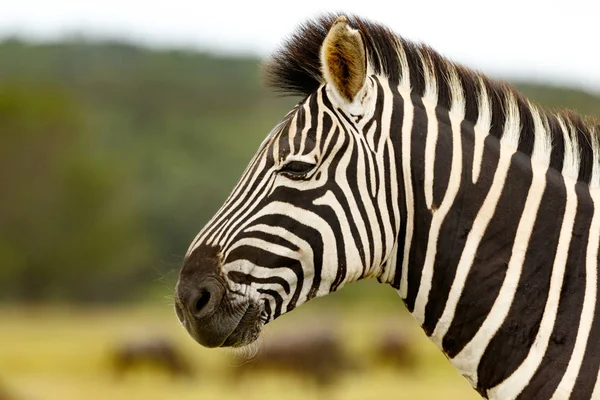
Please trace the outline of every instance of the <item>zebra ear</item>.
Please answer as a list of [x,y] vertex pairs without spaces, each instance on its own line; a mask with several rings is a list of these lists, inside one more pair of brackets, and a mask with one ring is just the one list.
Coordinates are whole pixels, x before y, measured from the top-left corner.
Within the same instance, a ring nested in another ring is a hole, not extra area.
[[345,16],[341,16],[336,19],[323,42],[321,50],[321,59],[322,73],[324,78],[327,83],[333,85],[343,99],[351,103],[364,85],[366,79],[367,67],[365,48],[360,31],[352,28],[348,25],[348,21]]

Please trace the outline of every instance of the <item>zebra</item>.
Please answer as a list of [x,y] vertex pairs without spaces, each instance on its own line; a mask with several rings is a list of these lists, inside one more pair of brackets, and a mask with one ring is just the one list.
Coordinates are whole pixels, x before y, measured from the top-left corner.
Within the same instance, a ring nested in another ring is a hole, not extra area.
[[372,278],[393,287],[428,336],[481,396],[491,399],[577,399],[600,398],[600,311],[597,292],[600,231],[600,124],[567,111],[548,111],[534,104],[508,85],[446,59],[428,46],[407,41],[383,25],[359,17],[327,14],[304,22],[264,64],[265,80],[274,89],[303,98],[267,136],[223,205],[193,240],[185,256],[176,289],[175,311],[183,326],[196,341],[206,347],[246,346],[257,340],[264,325],[315,297],[324,296],[352,282]]

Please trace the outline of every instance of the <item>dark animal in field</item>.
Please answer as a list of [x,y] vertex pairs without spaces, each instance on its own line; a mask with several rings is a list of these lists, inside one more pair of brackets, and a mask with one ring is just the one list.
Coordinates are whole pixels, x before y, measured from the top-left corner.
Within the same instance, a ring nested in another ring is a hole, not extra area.
[[13,396],[2,382],[0,380],[0,400],[16,400],[16,397]]
[[384,365],[406,370],[411,370],[415,368],[417,363],[417,357],[414,351],[413,344],[410,337],[407,333],[400,329],[389,327],[385,327],[380,334],[378,339],[374,346],[373,353],[374,362],[378,364]]
[[238,357],[238,363],[235,367],[234,376],[237,379],[259,372],[278,373],[285,372],[315,382],[317,386],[323,388],[331,385],[345,372],[350,370],[354,367],[346,352],[338,335],[332,329],[313,329],[311,330],[301,330],[286,334],[267,338],[262,342],[256,356],[249,360]]
[[128,371],[143,365],[150,365],[168,372],[175,377],[190,377],[192,374],[192,367],[185,357],[173,342],[165,338],[150,338],[125,341],[116,346],[112,354],[114,371],[117,376],[121,377]]

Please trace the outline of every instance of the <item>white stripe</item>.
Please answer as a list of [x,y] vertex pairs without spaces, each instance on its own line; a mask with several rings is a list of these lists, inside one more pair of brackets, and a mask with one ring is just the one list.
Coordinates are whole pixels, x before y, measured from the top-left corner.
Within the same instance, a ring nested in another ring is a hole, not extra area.
[[454,316],[458,302],[464,288],[468,273],[473,263],[476,252],[495,210],[501,194],[510,164],[511,158],[515,150],[505,145],[501,145],[499,162],[494,176],[492,185],[473,223],[473,225],[467,237],[466,242],[457,267],[455,277],[450,290],[444,310],[431,337],[432,341],[441,348],[443,339],[449,328]]
[[520,115],[517,102],[513,94],[509,91],[506,96],[505,105],[505,109],[504,111],[506,116],[504,129],[501,141],[506,144],[516,149],[519,145],[521,126]]
[[434,165],[436,147],[438,136],[438,120],[436,116],[436,107],[438,103],[438,96],[436,76],[433,70],[433,66],[428,52],[419,52],[420,59],[423,66],[423,70],[425,86],[423,97],[423,103],[425,107],[428,122],[427,127],[425,153],[425,169],[424,186],[426,203],[429,210],[431,209],[433,201]]
[[[269,194],[258,190],[251,195],[248,201],[252,200],[253,202],[246,205],[241,209],[244,212],[231,221],[235,221],[244,220],[249,217],[251,213],[255,211],[257,204]],[[227,248],[241,231],[245,229],[254,219],[252,218],[233,230],[233,223],[229,228],[226,234],[223,235],[224,242],[220,243],[223,247]],[[290,180],[274,173],[271,177],[262,180],[268,183],[267,188],[272,188],[271,193],[276,186],[285,185],[292,187],[296,187],[298,182]],[[327,184],[326,178],[327,174],[323,174],[320,180],[313,179],[302,183],[302,187],[306,190],[312,190]],[[343,143],[343,138],[340,134],[332,152],[333,155],[338,151]],[[323,124],[318,123],[316,131],[318,136],[323,129]],[[329,135],[326,139],[326,145],[322,148],[326,148],[334,135]],[[277,149],[274,143],[273,158],[277,155]],[[332,131],[338,127],[334,123],[332,127]]]
[[591,141],[593,156],[593,161],[592,174],[590,184],[592,188],[596,189],[600,187],[600,134],[600,130],[597,128],[592,128],[590,136],[591,136]]
[[305,150],[306,143],[307,141],[308,131],[311,125],[311,120],[312,116],[311,114],[311,110],[309,106],[308,101],[303,104],[302,108],[304,112],[304,127],[302,128],[301,135],[300,146],[298,154],[303,154]]
[[[375,197],[377,188],[376,183],[376,164],[377,160],[373,157],[367,156],[367,159],[369,163],[369,183],[370,197]],[[357,140],[362,140],[366,142],[366,148],[375,153],[376,149],[373,139],[374,133],[377,128],[378,122],[375,120],[371,127],[367,133],[367,140],[366,140],[359,136]],[[353,132],[353,128],[351,125],[348,129],[349,132]],[[345,121],[343,122],[347,125]]]
[[[215,245],[218,244],[225,248],[227,248],[241,228],[235,229],[237,222],[245,220],[254,210],[256,207],[268,194],[273,185],[276,175],[267,176],[269,178],[264,177],[259,182],[259,186],[255,188],[252,192],[247,191],[253,187],[248,186],[247,190],[239,197],[238,202],[244,204],[233,214],[228,213],[227,221],[232,223],[224,223],[227,229],[217,236],[213,238]],[[253,180],[258,178],[253,176]]]
[[296,112],[293,116],[291,121],[290,122],[288,133],[288,142],[290,154],[295,154],[296,152],[295,147],[295,143],[294,143],[297,133],[297,127],[298,113]]
[[578,330],[574,348],[565,373],[552,398],[554,400],[569,398],[580,370],[590,333],[595,312],[597,289],[598,252],[600,233],[600,193],[594,191],[591,193],[594,206],[594,211],[588,237],[588,244],[586,252],[586,282],[583,306]]
[[[357,144],[354,140],[350,139],[346,149],[344,151],[335,170],[335,181],[344,195],[351,213],[350,217],[351,217],[353,221],[361,221],[362,217],[357,204],[355,196],[351,189],[346,172],[351,159],[354,148]],[[356,223],[355,225],[358,231],[358,238],[354,238],[355,243],[360,240],[360,244],[364,251],[366,261],[371,258],[367,228],[366,223]],[[322,174],[322,179],[326,178],[327,174]],[[363,265],[361,269],[366,269],[366,265]],[[343,134],[339,136],[343,140]],[[361,151],[357,149],[356,151]]]
[[[259,187],[252,193],[245,193],[239,197],[237,203],[242,202],[248,202],[233,215],[229,215],[228,221],[239,221],[245,219],[254,211],[255,206],[270,193],[263,193],[262,188],[268,183],[268,187],[275,188],[271,184],[278,176],[272,176],[263,179]],[[229,246],[236,236],[248,223],[234,230],[234,223],[227,227],[227,230],[222,231],[220,235],[212,237],[210,243],[215,242],[226,248]],[[317,125],[315,128],[317,144],[319,143],[323,133],[324,125],[323,127],[324,114],[327,110],[323,102],[322,97],[323,90],[318,90],[317,95],[318,112]],[[277,137],[274,137],[272,149],[272,156],[275,161],[275,168],[280,162],[279,141]],[[332,135],[327,136],[324,146],[315,145],[314,151],[321,151],[327,147],[331,139]],[[252,177],[254,181],[260,174],[258,174]],[[265,156],[261,162],[267,161]],[[305,122],[310,125],[310,119]],[[332,129],[336,128],[334,123]]]
[[[210,230],[218,227],[218,232],[222,232],[230,219],[230,215],[226,210],[235,208],[241,203],[249,200],[244,197],[248,194],[242,191],[252,186],[266,166],[266,160],[271,142],[278,148],[278,139],[288,118],[292,113],[297,111],[296,107],[288,113],[285,118],[274,127],[262,143],[259,149],[250,162],[244,171],[238,182],[224,203],[200,232],[188,250],[188,254],[201,244],[204,243],[211,244],[215,239],[216,233]],[[250,171],[255,171],[252,175]],[[259,185],[260,188],[265,185]]]
[[429,236],[427,244],[426,256],[422,270],[421,278],[413,312],[413,316],[422,325],[425,317],[425,309],[431,288],[433,275],[433,270],[437,249],[437,244],[442,224],[458,193],[461,182],[462,159],[461,123],[464,116],[459,116],[454,114],[450,114],[451,121],[452,141],[453,145],[452,152],[452,160],[448,188],[438,210],[433,215],[430,227]]
[[423,95],[423,99],[433,104],[437,105],[438,101],[438,97],[437,82],[435,71],[435,67],[431,58],[429,51],[422,49],[418,49],[418,53],[422,66],[424,82],[425,87]]
[[[389,167],[385,167],[384,156],[385,146],[389,141],[391,118],[393,110],[393,95],[386,80],[383,80],[380,84],[383,91],[383,103],[381,119],[381,135],[376,157],[380,184],[377,199],[378,212],[382,217],[383,241],[387,253],[382,254],[377,266],[378,272],[390,254],[394,245],[397,240],[397,235],[393,235],[392,223],[396,225],[400,222],[396,220],[392,209],[388,209],[387,194],[387,189],[390,184],[398,179],[394,173],[395,169],[391,168],[393,165],[391,158]],[[392,204],[397,203],[397,196],[391,199]],[[393,158],[393,151],[389,156]]]
[[600,398],[600,370],[599,370],[595,385],[592,394],[591,399],[594,400],[599,400]]
[[[414,108],[411,99],[411,92],[399,85],[398,89],[403,99],[404,108],[403,112],[402,135],[402,168],[404,185],[406,202],[406,229],[404,243],[404,251],[399,292],[401,298],[405,299],[407,296],[407,278],[409,263],[410,248],[412,243],[414,218],[414,204],[411,169],[411,142],[412,128],[414,116]],[[404,72],[403,77],[408,74],[408,72]]]
[[479,77],[479,87],[480,89],[478,103],[478,108],[479,112],[477,121],[474,127],[474,147],[472,171],[472,183],[475,184],[478,180],[483,159],[484,144],[484,140],[491,130],[491,123],[492,113],[490,99],[488,95],[485,83],[483,78]]
[[[219,219],[222,220],[226,218],[224,211],[234,200],[241,189],[243,182],[248,179],[250,171],[258,161],[262,154],[266,152],[266,148],[261,148],[255,155],[240,178],[239,182],[230,194],[224,203],[217,212],[213,215],[209,221],[196,236],[188,248],[186,253],[186,257],[190,254],[205,240],[207,235],[211,233],[215,225]],[[263,146],[266,146],[265,143],[269,137],[263,143]]]
[[563,132],[564,146],[564,158],[562,171],[562,175],[576,180],[578,178],[580,161],[580,156],[577,135],[573,127],[562,118],[558,118],[559,124]]
[[[239,214],[240,210],[234,215],[231,215],[228,211],[237,207],[244,202],[249,202],[265,187],[267,182],[263,182],[259,184],[253,198],[249,199],[246,197],[249,195],[247,191],[257,180],[260,174],[256,173],[249,176],[250,171],[249,169],[248,175],[243,178],[234,189],[234,193],[231,197],[231,200],[226,202],[216,214],[208,225],[206,225],[205,229],[209,228],[220,227],[208,237],[202,237],[198,240],[198,244],[205,242],[209,245],[219,232],[226,227],[228,222],[231,221],[231,217],[235,217]],[[266,167],[267,150],[265,151],[257,161],[258,165],[256,167],[255,171],[263,171]],[[208,234],[211,231],[205,230]]]
[[[356,181],[351,186],[357,187],[363,205],[367,215],[363,222],[372,234],[373,238],[373,244],[382,243],[381,231],[377,219],[377,215],[378,211],[370,193],[370,189],[374,191],[375,167],[373,159],[370,155],[371,152],[368,146],[360,146],[359,141],[367,142],[361,135],[354,132],[353,127],[348,125],[344,118],[338,119],[344,124],[347,134],[352,136],[349,140],[355,140],[357,157],[356,164]],[[371,262],[365,266],[369,270],[374,266],[378,266],[382,259],[382,247],[374,244]],[[371,183],[371,189],[366,185],[367,177],[367,165],[368,163]],[[338,171],[345,174],[345,171]]]
[[538,332],[527,357],[515,372],[500,384],[488,391],[489,399],[513,399],[525,388],[539,367],[546,352],[551,334],[553,330],[558,309],[561,290],[563,283],[565,269],[577,208],[577,199],[575,191],[575,182],[571,180],[566,180],[566,206],[554,263],[552,267],[552,273],[548,297]]
[[437,249],[437,244],[441,227],[444,220],[453,203],[458,192],[461,183],[462,169],[462,139],[461,124],[465,117],[465,109],[466,105],[463,88],[455,68],[451,65],[448,65],[449,71],[448,81],[451,93],[451,104],[449,114],[451,127],[452,143],[452,158],[450,175],[447,189],[439,208],[433,215],[430,227],[425,260],[422,269],[421,277],[414,308],[413,315],[420,324],[423,324],[425,316],[425,308],[427,304],[433,276],[433,270]]
[[[254,221],[266,215],[273,216],[283,216],[290,217],[318,231],[322,240],[324,249],[322,265],[323,265],[323,270],[321,275],[322,283],[330,278],[329,283],[333,283],[333,279],[327,273],[332,271],[326,267],[338,265],[337,240],[330,224],[317,214],[311,211],[300,208],[285,202],[273,201],[260,210],[249,219],[249,225]],[[305,301],[312,282],[308,280],[314,277],[314,271],[308,266],[310,265],[314,268],[311,257],[307,265],[302,265],[304,272],[304,277],[305,281],[297,306]],[[271,251],[269,244],[265,242],[264,247],[267,251]],[[285,236],[286,239],[295,236],[290,231],[290,236]],[[333,272],[333,278],[335,278],[335,272]]]
[[[401,218],[399,206],[399,202],[393,200],[398,198],[399,194],[398,190],[397,167],[396,162],[395,147],[390,136],[387,140],[388,151],[390,158],[390,170],[394,172],[390,177],[389,181],[391,186],[392,206],[394,226],[396,232],[399,232],[400,227],[401,223]],[[394,261],[391,267],[393,273],[395,273],[396,266],[397,252],[397,247],[399,238],[397,233],[395,239],[396,243],[395,248],[393,251],[394,255]]]
[[435,110],[436,104],[423,101],[424,102],[427,118],[427,128],[425,151],[424,190],[427,208],[432,209],[433,199],[434,173],[435,157],[435,153],[438,137],[438,121]]
[[462,122],[465,118],[466,102],[464,91],[464,88],[463,88],[455,66],[451,63],[447,64],[448,72],[448,81],[449,87],[451,94],[451,103],[449,111],[452,119],[452,114]]
[[[281,278],[290,283],[290,294],[286,294],[281,285],[273,284],[253,284],[264,288],[268,286],[272,288],[281,295],[282,301],[282,314],[286,311],[293,294],[297,287],[296,283],[298,278],[292,269],[283,267],[271,268],[269,266],[257,265],[246,260],[237,260],[233,262],[225,264],[221,267],[225,274],[231,271],[241,271],[249,275],[259,278],[264,278],[276,276]],[[282,246],[256,238],[248,237],[237,241],[233,247],[228,251],[227,255],[233,250],[241,246],[248,246],[263,249],[268,249],[269,253],[297,260],[301,265],[302,271],[311,271],[310,267],[311,263],[307,263],[307,257],[302,260],[298,259],[299,254],[286,247]],[[309,290],[306,286],[310,286],[309,282],[303,281],[303,287],[299,298],[304,299]],[[312,251],[307,244],[300,249]],[[288,231],[286,238],[292,235]]]
[[[348,216],[333,192],[328,190],[323,196],[314,200],[314,205],[324,205],[329,207],[334,211],[339,223],[341,236],[336,239],[343,241],[346,263],[346,275],[343,282],[354,282],[358,280],[362,277],[363,265],[355,242],[356,238],[353,237],[351,228],[348,220]],[[318,295],[325,295],[331,292],[331,283],[335,280],[339,265],[323,265],[322,275],[326,278],[322,280]]]
[[529,103],[529,107],[532,115],[534,127],[534,145],[531,158],[533,163],[541,163],[546,166],[549,166],[551,157],[552,147],[551,138],[547,122],[547,117],[541,113],[535,106]]
[[513,101],[507,99],[509,106],[506,111],[506,120],[503,135],[504,140],[500,142],[500,157],[491,187],[467,237],[466,243],[462,253],[444,311],[438,322],[431,339],[441,348],[443,339],[449,328],[452,321],[469,272],[472,266],[478,248],[497,206],[508,172],[512,156],[517,150],[520,132],[520,121],[518,109]]
[[404,50],[404,45],[399,37],[394,36],[393,40],[397,41],[394,47],[397,53],[397,57],[399,61],[400,65],[401,74],[400,81],[398,85],[398,88],[401,93],[404,92],[408,93],[408,97],[404,97],[407,102],[410,98],[411,91],[410,82],[410,69],[408,63],[406,54]]
[[[384,154],[386,147],[389,155],[389,176],[385,184],[390,186],[390,190],[392,209],[387,211],[389,216],[388,220],[390,224],[394,224],[390,228],[389,238],[393,244],[384,261],[385,262],[378,277],[383,282],[391,282],[395,276],[398,252],[397,248],[399,239],[398,234],[401,222],[398,200],[398,179],[394,145],[391,136],[391,126],[394,109],[394,98],[390,88],[388,80],[381,82],[389,107],[389,112],[385,111],[382,117],[382,128],[386,129],[381,131],[385,140],[381,141],[382,145],[380,149],[380,154]],[[391,237],[392,233],[393,229],[396,233],[395,237]],[[385,191],[380,196],[385,199]]]

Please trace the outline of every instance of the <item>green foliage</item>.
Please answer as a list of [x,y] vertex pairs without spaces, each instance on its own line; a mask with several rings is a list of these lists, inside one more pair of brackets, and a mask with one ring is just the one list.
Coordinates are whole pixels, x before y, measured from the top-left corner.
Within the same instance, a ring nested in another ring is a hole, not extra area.
[[570,109],[585,116],[589,116],[600,117],[600,97],[595,95],[571,88],[557,87],[527,83],[517,83],[517,86],[525,95],[552,110],[565,108]]
[[[297,99],[277,98],[260,87],[259,59],[249,58],[223,58],[207,54],[182,51],[155,51],[121,43],[92,43],[76,40],[52,44],[33,44],[10,40],[0,44],[0,186],[0,296],[6,298],[39,299],[45,298],[112,299],[135,294],[176,269],[190,241],[225,199],[260,143],[277,121],[281,119]],[[600,115],[600,98],[579,91],[523,84],[519,85],[525,94],[544,104],[569,106],[587,114]]]
[[[26,86],[1,85],[0,90],[0,185],[4,190],[0,200],[0,298],[12,298],[28,300],[69,297],[88,300],[103,296],[101,282],[109,280],[114,284],[125,274],[129,274],[142,266],[147,246],[136,225],[135,214],[122,200],[121,179],[105,161],[92,157],[87,150],[81,133],[78,108],[60,89]],[[124,291],[113,290],[113,296],[123,295]]]

